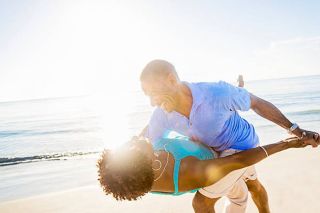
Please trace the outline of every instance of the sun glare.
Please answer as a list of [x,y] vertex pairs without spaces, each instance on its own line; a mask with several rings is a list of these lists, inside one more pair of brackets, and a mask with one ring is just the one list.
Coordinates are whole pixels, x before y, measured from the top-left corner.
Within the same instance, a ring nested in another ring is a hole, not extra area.
[[138,133],[133,132],[129,124],[129,115],[133,110],[134,106],[133,97],[132,93],[128,92],[118,92],[113,94],[115,95],[110,95],[110,91],[108,94],[101,95],[97,95],[92,98],[93,100],[95,110],[99,117],[100,137],[103,139],[105,148],[116,148],[120,146],[124,143],[128,141],[133,135]]

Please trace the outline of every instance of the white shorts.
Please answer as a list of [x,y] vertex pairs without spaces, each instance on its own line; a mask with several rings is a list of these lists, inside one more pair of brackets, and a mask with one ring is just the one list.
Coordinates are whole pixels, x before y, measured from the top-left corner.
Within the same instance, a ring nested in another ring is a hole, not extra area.
[[[199,192],[205,196],[209,198],[216,198],[228,195],[232,192],[233,188],[237,182],[241,179],[245,181],[249,180],[253,180],[257,179],[257,174],[254,166],[250,166],[245,168],[233,171],[214,184],[200,189]],[[219,157],[223,157],[234,154],[241,151],[242,150],[229,149],[220,153]]]

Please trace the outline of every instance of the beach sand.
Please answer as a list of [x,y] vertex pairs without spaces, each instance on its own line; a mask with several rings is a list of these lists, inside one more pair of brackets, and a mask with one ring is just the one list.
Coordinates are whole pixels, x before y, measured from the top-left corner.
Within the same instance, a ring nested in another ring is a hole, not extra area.
[[[320,161],[320,149],[307,148],[306,149],[290,150],[275,155],[257,165],[258,174],[260,179],[268,191],[271,209],[271,212],[310,213],[320,212],[320,204],[319,200],[320,190],[320,171],[319,167]],[[21,212],[40,213],[58,213],[75,212],[79,213],[92,212],[106,212],[110,213],[131,212],[166,212],[193,212],[191,202],[193,194],[189,194],[173,197],[174,196],[155,195],[149,194],[141,200],[132,202],[117,202],[110,196],[105,196],[98,185],[94,185],[61,192],[42,195],[0,203],[0,213],[17,213]],[[250,213],[258,212],[250,197],[248,205],[247,212]],[[216,208],[217,212],[221,212],[224,204],[224,200],[220,200]]]

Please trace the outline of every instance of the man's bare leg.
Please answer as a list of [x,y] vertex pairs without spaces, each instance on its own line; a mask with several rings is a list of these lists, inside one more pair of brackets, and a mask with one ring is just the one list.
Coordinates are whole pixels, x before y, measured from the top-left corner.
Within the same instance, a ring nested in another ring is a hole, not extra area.
[[197,191],[193,199],[192,205],[195,212],[196,213],[215,213],[214,206],[216,202],[221,198],[209,198],[205,196],[198,192]]
[[252,198],[259,211],[259,213],[270,213],[269,203],[268,202],[268,196],[266,191],[264,187],[258,179],[254,179],[256,180],[247,180],[246,182],[249,192],[250,190],[251,196]]

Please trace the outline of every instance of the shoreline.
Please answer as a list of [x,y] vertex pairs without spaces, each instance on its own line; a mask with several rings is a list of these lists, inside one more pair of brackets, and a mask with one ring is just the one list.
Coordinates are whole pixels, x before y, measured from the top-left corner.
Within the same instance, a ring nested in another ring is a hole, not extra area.
[[[272,212],[289,212],[293,213],[310,212],[317,212],[320,207],[317,194],[320,194],[320,170],[317,169],[320,161],[320,157],[319,150],[310,148],[303,149],[292,149],[270,157],[257,165],[258,177],[264,185],[269,195],[270,206]],[[104,195],[98,183],[97,184],[51,193],[43,194],[25,198],[3,202],[0,203],[0,212],[5,213],[34,212],[32,213],[53,212],[59,212],[63,213],[72,212],[109,212],[113,213],[129,211],[132,212],[162,212],[193,212],[191,203],[193,194],[189,193],[181,196],[169,196],[149,194],[137,201],[117,201],[111,196]],[[249,198],[247,213],[256,213],[257,210],[253,203],[251,198]],[[217,212],[222,212],[224,201],[220,200],[216,207]]]

